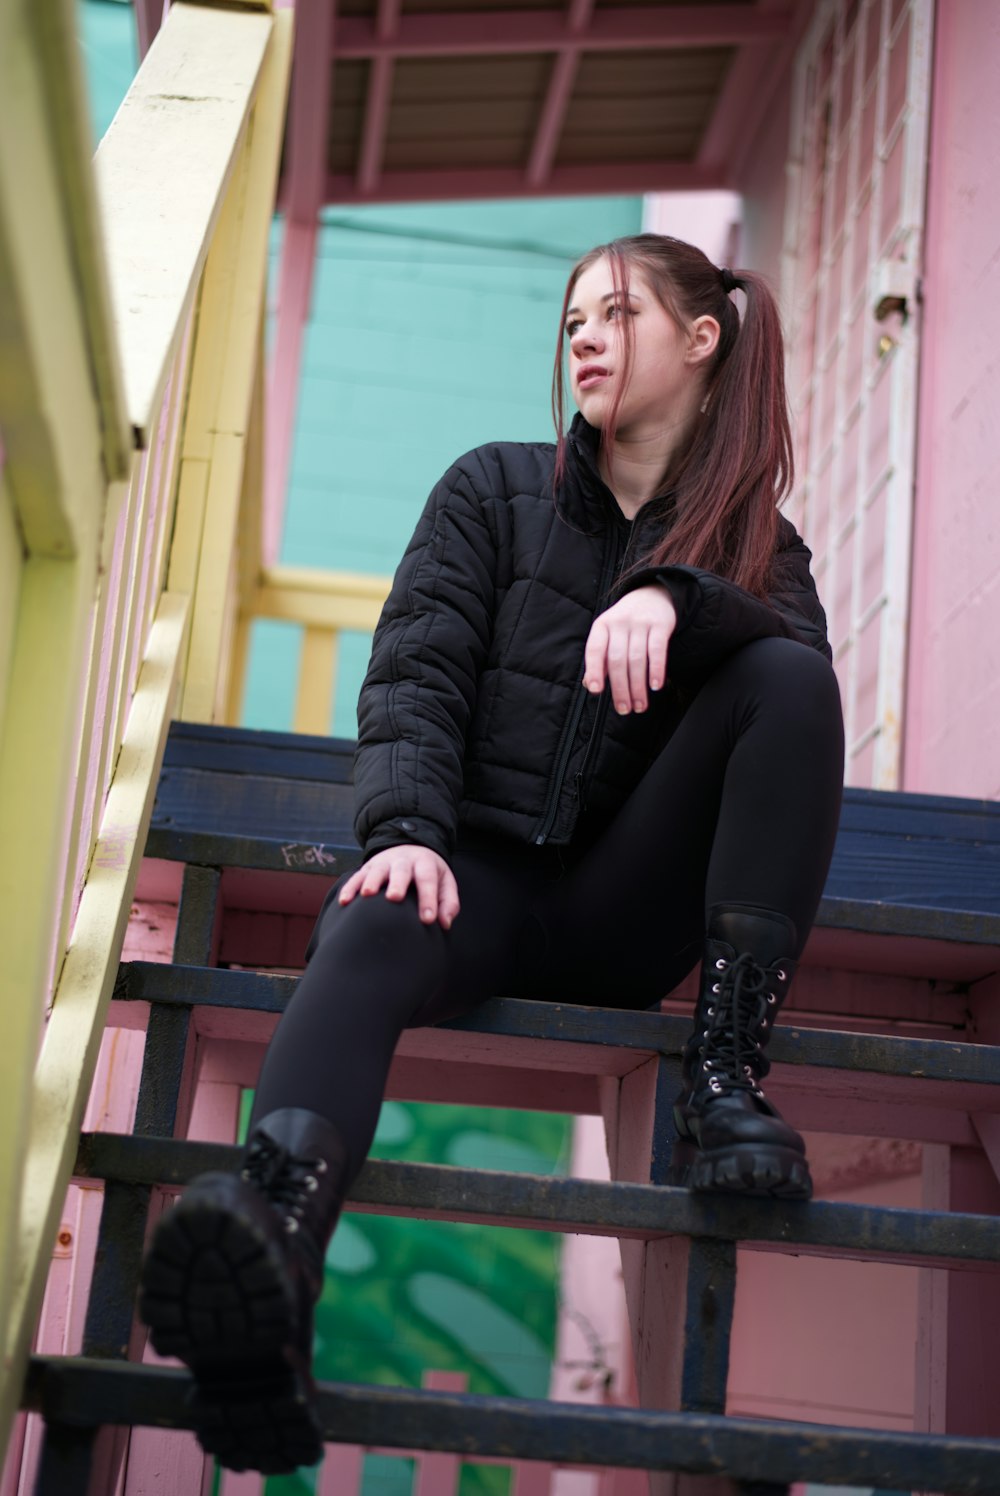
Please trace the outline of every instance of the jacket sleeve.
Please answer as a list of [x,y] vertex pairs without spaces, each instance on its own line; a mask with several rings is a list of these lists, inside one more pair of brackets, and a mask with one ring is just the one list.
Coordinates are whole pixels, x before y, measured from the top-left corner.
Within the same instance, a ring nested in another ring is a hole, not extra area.
[[678,612],[678,625],[670,645],[668,672],[680,685],[698,685],[740,646],[763,637],[786,637],[810,645],[831,661],[832,653],[827,639],[826,620],[809,567],[811,554],[789,521],[779,515],[778,541],[774,558],[769,595],[766,601],[709,571],[687,566],[665,566],[647,569],[629,578],[627,591],[656,581],[667,588]]
[[359,733],[355,764],[355,832],[367,856],[392,845],[418,842],[449,858],[454,848],[467,731],[491,637],[496,547],[482,507],[467,473],[456,464],[435,487],[400,564],[374,636],[372,655],[359,698]]

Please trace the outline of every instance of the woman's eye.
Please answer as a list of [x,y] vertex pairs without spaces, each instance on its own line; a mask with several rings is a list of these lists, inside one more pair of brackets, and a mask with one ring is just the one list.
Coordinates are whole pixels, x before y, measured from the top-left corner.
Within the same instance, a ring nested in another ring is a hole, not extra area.
[[578,321],[568,321],[565,329],[567,337],[573,337],[582,324]]

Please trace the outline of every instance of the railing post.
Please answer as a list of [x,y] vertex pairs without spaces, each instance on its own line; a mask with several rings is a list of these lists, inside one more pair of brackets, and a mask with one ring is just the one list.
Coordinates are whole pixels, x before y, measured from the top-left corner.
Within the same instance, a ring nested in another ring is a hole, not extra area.
[[[651,1409],[724,1412],[735,1283],[735,1246],[731,1243],[670,1235],[647,1242],[621,1240],[622,1264],[640,1406]],[[671,1105],[681,1087],[680,1058],[656,1056],[611,1085],[605,1084],[602,1093],[612,1179],[665,1185],[676,1135]],[[732,1482],[656,1471],[649,1476],[650,1496],[729,1496]]]

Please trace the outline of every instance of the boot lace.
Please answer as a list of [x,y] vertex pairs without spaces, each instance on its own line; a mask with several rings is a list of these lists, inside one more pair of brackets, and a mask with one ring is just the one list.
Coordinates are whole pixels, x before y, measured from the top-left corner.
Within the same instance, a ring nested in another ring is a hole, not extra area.
[[762,966],[750,953],[742,953],[731,962],[720,956],[714,965],[720,976],[711,988],[716,1001],[708,1007],[709,1026],[703,1033],[703,1070],[708,1076],[709,1089],[716,1094],[744,1091],[763,1099],[759,1080],[769,1067],[761,1052],[773,1019],[769,1010],[778,1002],[770,988],[787,980],[783,968]]
[[285,1211],[284,1226],[289,1235],[298,1232],[310,1198],[319,1190],[319,1177],[327,1171],[327,1161],[322,1158],[309,1159],[295,1155],[264,1133],[258,1133],[250,1141],[241,1174],[242,1179],[259,1189],[276,1206]]

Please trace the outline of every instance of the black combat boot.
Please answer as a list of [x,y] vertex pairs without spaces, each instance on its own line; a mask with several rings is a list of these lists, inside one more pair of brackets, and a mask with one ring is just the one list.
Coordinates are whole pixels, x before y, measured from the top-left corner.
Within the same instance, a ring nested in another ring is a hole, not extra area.
[[346,1190],[346,1151],[338,1133],[325,1118],[304,1109],[288,1108],[272,1112],[253,1127],[239,1174],[209,1173],[194,1179],[157,1226],[143,1268],[138,1309],[157,1353],[185,1361],[196,1378],[191,1407],[201,1446],[227,1468],[277,1474],[318,1462],[323,1450],[311,1374],[313,1311],[322,1287],[325,1252]]
[[684,1089],[675,1104],[674,1115],[679,1137],[670,1181],[700,1192],[724,1192],[795,1199],[809,1199],[812,1187],[802,1136],[786,1124],[759,1084],[771,1068],[764,1052],[797,964],[787,954],[796,949],[796,930],[785,916],[766,910],[736,905],[715,907],[710,914],[694,1031],[683,1052]]

